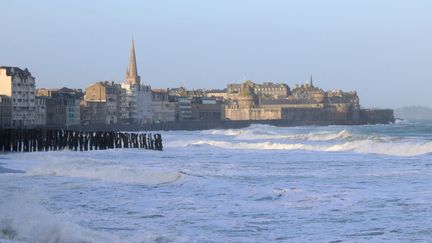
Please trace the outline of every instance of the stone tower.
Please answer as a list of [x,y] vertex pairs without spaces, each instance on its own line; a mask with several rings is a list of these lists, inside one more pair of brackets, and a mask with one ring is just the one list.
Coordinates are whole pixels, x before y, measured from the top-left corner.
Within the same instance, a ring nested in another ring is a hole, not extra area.
[[126,74],[126,78],[125,83],[131,85],[135,85],[140,86],[140,76],[138,75],[137,68],[135,53],[134,41],[132,39],[132,44],[130,54],[130,59],[128,68]]
[[239,94],[237,98],[237,101],[239,108],[251,108],[255,107],[258,103],[258,98],[255,93],[253,88],[254,84],[252,81],[249,80],[247,81],[241,85]]

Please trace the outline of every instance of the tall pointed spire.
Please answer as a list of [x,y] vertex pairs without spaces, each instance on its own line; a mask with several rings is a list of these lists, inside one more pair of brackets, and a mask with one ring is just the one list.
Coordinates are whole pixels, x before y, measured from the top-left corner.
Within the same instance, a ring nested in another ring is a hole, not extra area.
[[313,86],[313,78],[311,74],[310,79],[310,83],[309,83],[312,88]]
[[126,83],[132,85],[139,85],[140,83],[140,76],[138,75],[137,68],[135,52],[134,41],[132,38],[132,44],[130,53],[130,57],[129,66],[127,70],[126,77]]

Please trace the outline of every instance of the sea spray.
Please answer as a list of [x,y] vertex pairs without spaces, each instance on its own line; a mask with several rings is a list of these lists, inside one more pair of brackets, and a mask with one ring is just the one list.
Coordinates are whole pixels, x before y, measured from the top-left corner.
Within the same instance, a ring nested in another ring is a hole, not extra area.
[[31,194],[23,191],[4,201],[0,204],[0,238],[17,241],[42,243],[43,242],[96,242],[97,234],[94,234],[71,222],[64,216],[54,215],[46,209],[40,204],[40,199]]
[[206,145],[218,147],[226,149],[237,149],[260,150],[303,150],[310,151],[333,152],[350,152],[387,155],[394,156],[414,156],[432,153],[432,142],[415,143],[409,142],[388,143],[384,142],[379,142],[372,140],[363,140],[353,141],[331,144],[308,144],[299,142],[295,143],[262,142],[231,142],[207,140],[198,140],[190,143],[191,146]]

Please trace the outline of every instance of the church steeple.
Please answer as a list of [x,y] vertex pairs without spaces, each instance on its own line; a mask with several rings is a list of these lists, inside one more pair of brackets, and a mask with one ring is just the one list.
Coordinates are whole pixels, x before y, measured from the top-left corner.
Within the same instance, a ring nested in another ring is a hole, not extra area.
[[313,86],[313,78],[311,74],[309,84],[312,88]]
[[137,68],[135,53],[134,41],[132,38],[132,44],[130,53],[130,57],[129,66],[127,70],[126,77],[126,83],[132,85],[140,85],[140,76],[138,75]]

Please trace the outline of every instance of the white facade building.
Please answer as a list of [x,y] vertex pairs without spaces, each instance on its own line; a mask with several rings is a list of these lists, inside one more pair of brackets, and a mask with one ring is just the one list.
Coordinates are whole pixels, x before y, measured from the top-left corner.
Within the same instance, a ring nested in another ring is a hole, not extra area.
[[46,117],[46,101],[48,98],[49,97],[41,96],[37,96],[35,97],[36,105],[36,110],[35,123],[33,123],[37,126],[44,126],[47,124]]
[[128,122],[126,123],[130,123],[141,124],[151,122],[153,114],[152,111],[152,98],[151,87],[146,85],[141,85],[123,83],[121,87],[125,90],[125,107],[123,107],[122,118]]
[[132,40],[132,45],[131,49],[129,66],[126,75],[126,81],[120,86],[125,90],[124,97],[124,106],[121,108],[122,112],[121,116],[123,121],[130,124],[141,124],[151,122],[153,118],[152,109],[152,98],[151,87],[147,85],[142,85],[140,82],[140,76],[138,75],[137,68],[135,53],[134,43]]
[[176,119],[176,102],[172,101],[170,101],[168,91],[164,90],[153,90],[152,93],[152,101],[153,117],[153,121],[156,122],[174,122]]
[[0,69],[0,95],[4,95],[11,97],[12,107],[12,126],[31,126],[35,124],[36,116],[35,89],[35,79],[27,69],[23,70],[17,67],[6,67],[2,66]]

